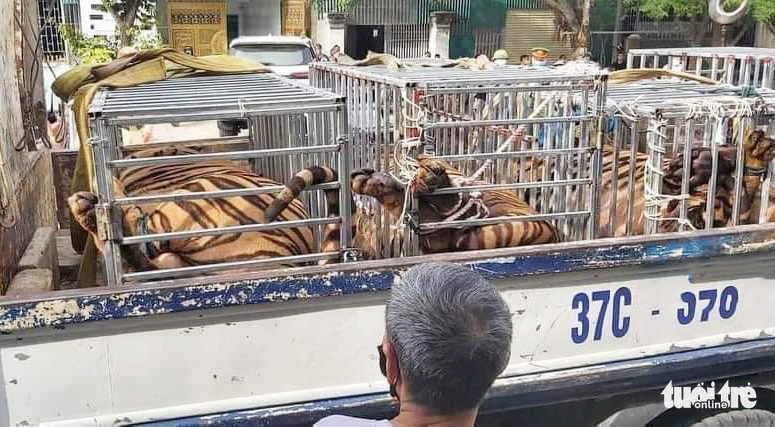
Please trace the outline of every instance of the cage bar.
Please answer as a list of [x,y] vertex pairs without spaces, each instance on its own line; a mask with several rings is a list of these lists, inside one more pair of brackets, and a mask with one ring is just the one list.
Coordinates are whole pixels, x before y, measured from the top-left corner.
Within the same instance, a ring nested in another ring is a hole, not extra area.
[[[740,47],[696,47],[674,48],[634,49],[628,51],[627,68],[646,68],[646,58],[653,58],[653,69],[666,65],[679,71],[687,72],[717,80],[734,85],[773,88],[773,78],[771,67],[772,62],[775,57],[775,49]],[[709,61],[709,68],[704,67],[704,63]],[[696,64],[694,68],[688,67],[692,63]],[[678,59],[675,64],[672,59]]]
[[[166,80],[134,87],[100,90],[90,108],[91,148],[93,152],[100,237],[103,241],[105,266],[108,285],[114,287],[126,281],[149,280],[238,269],[301,264],[331,259],[345,260],[344,252],[350,248],[350,191],[349,178],[351,162],[343,96],[300,85],[290,80],[267,74],[244,75],[206,76]],[[297,171],[312,164],[330,166],[338,171],[337,182],[318,185],[300,197],[308,214],[306,219],[259,224],[240,221],[239,225],[219,226],[152,234],[123,235],[120,210],[129,206],[144,206],[157,203],[249,196],[279,192]],[[313,247],[311,253],[264,259],[240,260],[185,267],[133,272],[124,271],[121,248],[125,246],[209,236],[308,227],[314,232],[315,242],[320,242],[322,226],[339,224],[341,248],[338,252],[322,253]],[[278,184],[257,188],[226,188],[214,191],[173,192],[161,191],[149,194],[130,194],[120,198],[113,192],[113,182],[125,168],[140,168],[162,165],[194,165],[204,162],[223,162],[240,165],[247,163],[246,170],[262,174]],[[215,126],[214,120],[243,121],[249,130],[237,145],[232,138],[222,138],[202,144],[195,140],[169,141],[152,146],[179,146],[198,147],[202,152],[155,157],[125,158],[138,150],[137,146],[125,147],[120,138],[120,126],[162,123],[208,122]],[[338,190],[340,213],[335,215],[325,212],[323,191]]]
[[[744,136],[747,129],[760,129],[770,135],[771,125],[775,119],[775,91],[764,88],[757,88],[754,96],[749,96],[739,87],[727,85],[712,86],[669,80],[649,80],[608,87],[606,109],[609,120],[620,123],[625,132],[611,132],[610,137],[614,139],[613,145],[630,144],[630,160],[640,153],[641,159],[647,156],[647,161],[642,163],[647,181],[641,184],[631,161],[627,194],[630,198],[626,218],[626,235],[636,231],[635,226],[638,221],[633,205],[639,197],[645,197],[646,186],[654,193],[658,204],[647,207],[644,229],[646,233],[692,229],[689,215],[690,199],[696,204],[699,198],[704,198],[702,220],[695,228],[711,229],[723,222],[725,227],[739,225],[744,178]],[[689,187],[692,149],[708,149],[712,161],[706,186],[701,190]],[[683,155],[680,189],[660,190],[665,162]],[[731,213],[723,218],[716,217],[717,199],[731,204]],[[753,196],[763,206],[768,206],[769,182],[765,181],[760,193]],[[724,176],[720,175],[720,152],[724,153],[725,164],[734,164],[734,172],[723,171]],[[620,167],[626,163],[617,155],[615,162]],[[728,189],[725,184],[734,181],[734,188]],[[615,229],[622,224],[612,224],[610,228]],[[677,214],[672,210],[677,205]]]
[[[484,70],[461,69],[441,67],[444,62],[435,60],[406,60],[402,69],[392,70],[382,65],[356,67],[330,63],[314,63],[311,67],[313,85],[345,95],[365,90],[368,95],[346,100],[350,121],[350,133],[355,145],[362,143],[355,140],[366,132],[369,147],[382,154],[379,163],[371,162],[377,170],[400,175],[403,156],[414,158],[421,155],[450,163],[465,176],[476,178],[477,182],[460,188],[457,193],[470,193],[479,190],[513,190],[539,213],[522,217],[490,218],[446,221],[444,227],[460,227],[527,220],[546,220],[553,223],[565,240],[592,238],[597,234],[596,181],[599,174],[599,148],[588,134],[597,128],[601,109],[593,105],[595,99],[604,100],[605,73],[590,75],[507,66]],[[391,235],[403,245],[382,245],[380,256],[412,255],[417,253],[417,233],[443,228],[432,225],[428,229],[417,216],[416,209],[409,208],[409,218],[392,219],[383,213],[377,215],[380,219],[381,235]],[[403,238],[397,239],[391,228],[404,230]],[[440,195],[455,193],[455,189],[443,189],[434,194]],[[407,204],[416,207],[418,200],[411,197]],[[392,102],[377,103],[376,99],[388,99]],[[578,166],[578,172],[568,170]]]

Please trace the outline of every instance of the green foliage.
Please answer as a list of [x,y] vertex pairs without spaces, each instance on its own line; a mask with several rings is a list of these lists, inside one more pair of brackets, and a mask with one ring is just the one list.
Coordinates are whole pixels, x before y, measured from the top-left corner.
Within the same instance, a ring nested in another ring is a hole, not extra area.
[[763,22],[772,28],[775,27],[775,0],[752,0],[751,9],[749,13],[750,16],[757,21]]
[[60,36],[66,41],[72,54],[76,57],[77,62],[81,64],[96,64],[108,62],[115,58],[117,49],[115,43],[103,37],[86,37],[81,32],[73,30],[70,26],[60,25],[59,30]]
[[613,31],[615,27],[616,11],[616,0],[595,0],[590,16],[590,28],[596,31]]
[[[59,30],[61,37],[66,41],[71,52],[76,57],[76,61],[81,64],[93,64],[106,63],[115,59],[118,49],[118,45],[117,41],[98,36],[94,37],[87,37],[78,31],[74,31],[70,26],[60,25]],[[163,42],[160,34],[155,30],[142,31],[136,30],[136,35],[134,39],[133,47],[139,50],[146,50],[167,47]]]
[[[350,12],[361,0],[306,0],[310,3],[314,3],[319,11],[327,12],[331,12],[335,11],[339,12],[346,13]],[[334,5],[334,8],[330,7]]]
[[[706,15],[708,4],[706,0],[627,0],[626,3],[629,7],[635,7],[649,17],[656,19],[688,18]],[[770,25],[775,24],[775,0],[751,0],[751,8],[749,14],[750,17],[757,21],[764,22]],[[741,4],[741,0],[726,0],[723,4],[726,10],[731,11]]]
[[169,47],[165,45],[159,32],[154,30],[147,30],[145,31],[138,31],[138,34],[132,37],[133,41],[134,39],[133,45],[136,49],[141,50],[158,49],[156,48]]
[[337,6],[340,11],[344,12],[348,12],[352,10],[357,4],[360,0],[336,0]]
[[139,30],[145,30],[153,28],[155,23],[156,9],[156,0],[101,0],[102,7],[112,15],[116,22],[116,31],[118,35],[119,42],[121,46],[128,46],[132,44],[133,37],[137,35]]
[[700,15],[707,11],[707,1],[699,0],[625,0],[627,6],[636,8],[650,18],[664,20],[666,19],[690,17]]

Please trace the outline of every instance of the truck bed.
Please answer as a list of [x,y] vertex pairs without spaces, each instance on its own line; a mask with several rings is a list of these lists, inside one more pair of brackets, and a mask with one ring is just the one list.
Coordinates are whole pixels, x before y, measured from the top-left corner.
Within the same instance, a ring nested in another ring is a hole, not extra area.
[[412,264],[439,260],[466,263],[498,286],[514,314],[515,335],[510,363],[492,391],[485,408],[503,405],[531,406],[543,402],[579,399],[598,393],[609,394],[625,388],[664,386],[670,379],[694,381],[716,365],[717,372],[740,375],[775,366],[775,310],[771,310],[775,223],[719,230],[458,253],[155,282],[115,289],[59,291],[29,300],[0,300],[0,359],[6,406],[0,413],[0,424],[102,425],[157,421],[249,410],[288,414],[279,408],[311,416],[350,407],[391,411],[386,384],[379,371],[376,347],[382,338],[385,302],[398,275]]

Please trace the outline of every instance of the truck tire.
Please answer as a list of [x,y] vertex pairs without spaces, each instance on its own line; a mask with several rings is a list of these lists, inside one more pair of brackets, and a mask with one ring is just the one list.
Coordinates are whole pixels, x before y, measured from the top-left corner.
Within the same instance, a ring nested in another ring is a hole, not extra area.
[[703,419],[693,424],[692,427],[775,427],[775,413],[766,410],[756,409],[743,409],[717,414]]

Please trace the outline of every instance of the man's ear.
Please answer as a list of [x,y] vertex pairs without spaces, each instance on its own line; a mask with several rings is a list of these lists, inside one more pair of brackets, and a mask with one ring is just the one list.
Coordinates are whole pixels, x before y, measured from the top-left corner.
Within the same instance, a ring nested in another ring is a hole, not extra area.
[[401,387],[402,381],[401,374],[395,350],[391,343],[385,338],[383,338],[383,349],[386,359],[386,365],[387,379],[388,383],[395,385],[397,389]]

